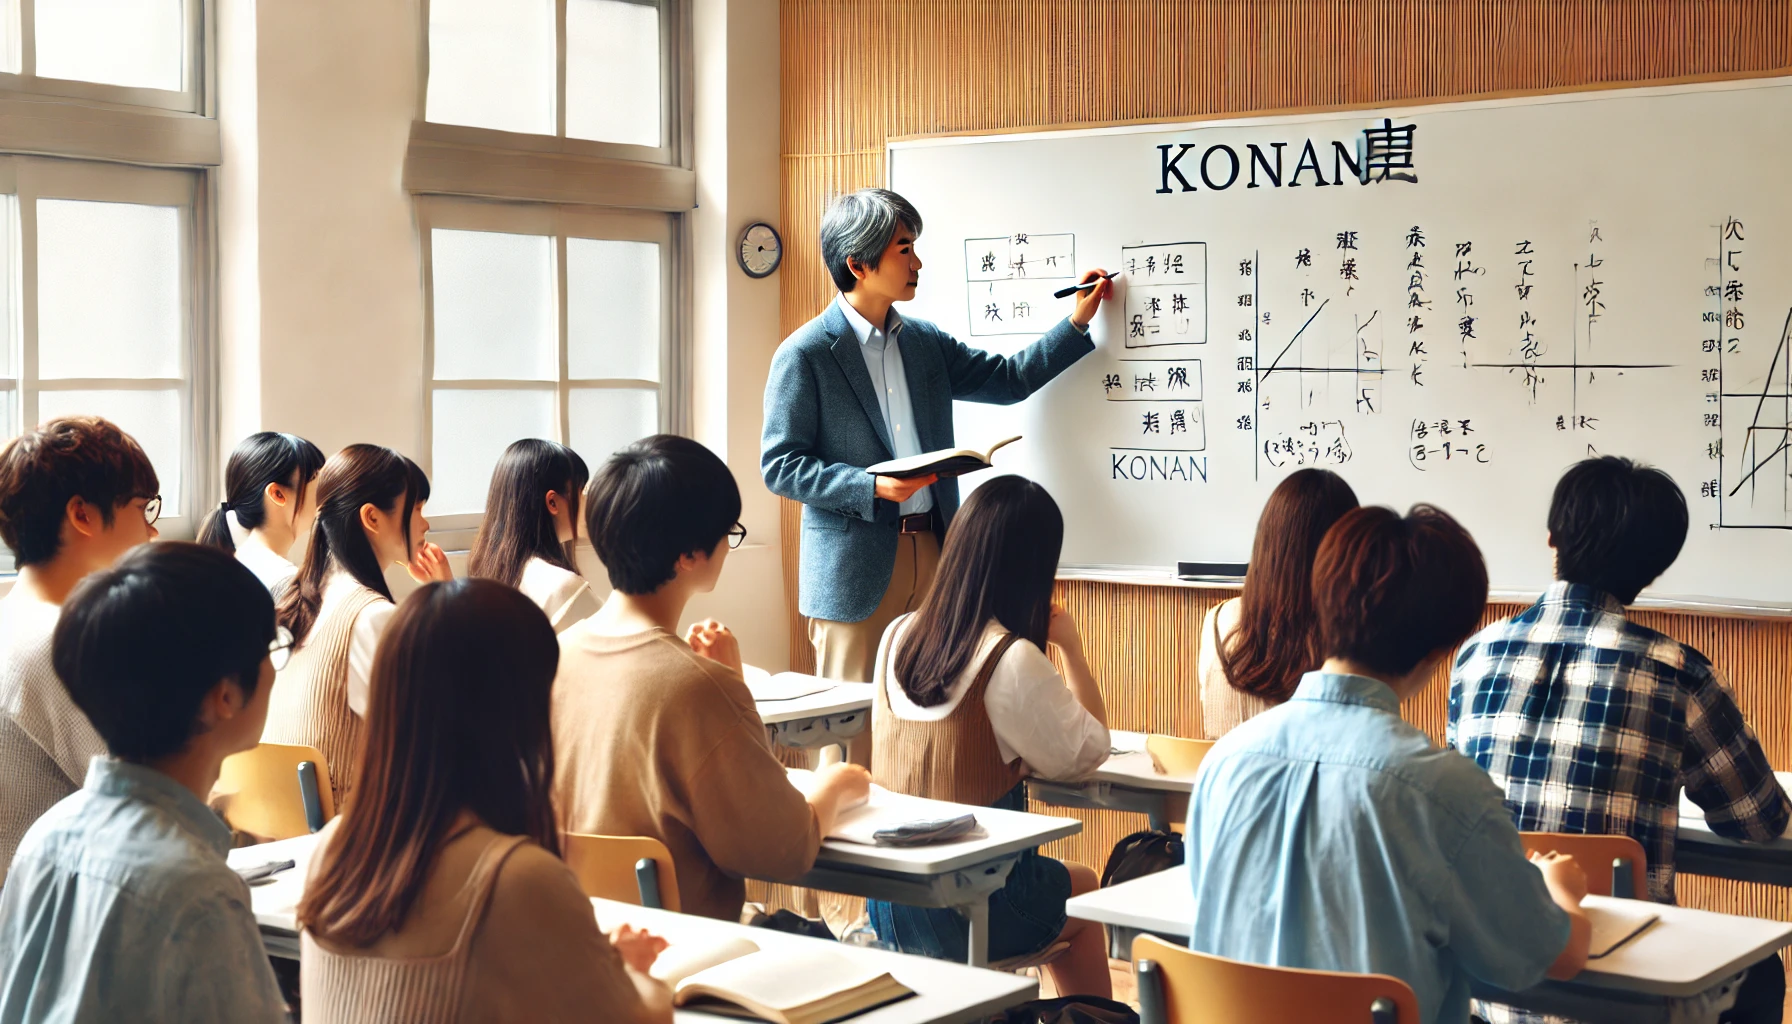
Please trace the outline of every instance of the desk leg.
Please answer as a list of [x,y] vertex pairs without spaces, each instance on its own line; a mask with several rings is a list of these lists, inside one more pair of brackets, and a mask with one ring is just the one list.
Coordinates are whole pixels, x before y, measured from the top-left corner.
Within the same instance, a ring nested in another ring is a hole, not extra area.
[[969,920],[968,943],[968,965],[974,967],[988,967],[989,920],[988,897],[986,896],[958,908]]

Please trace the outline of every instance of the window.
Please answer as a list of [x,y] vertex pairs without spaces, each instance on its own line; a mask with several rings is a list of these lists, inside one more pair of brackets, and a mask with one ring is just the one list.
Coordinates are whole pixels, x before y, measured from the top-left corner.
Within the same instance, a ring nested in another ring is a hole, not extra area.
[[473,529],[483,509],[491,473],[505,446],[522,437],[540,437],[567,442],[595,468],[617,448],[676,423],[672,388],[674,301],[673,217],[663,214],[540,204],[503,204],[434,199],[420,204],[427,282],[428,469],[433,484],[429,510],[437,532]]
[[203,15],[200,0],[17,0],[0,6],[0,89],[107,101],[187,111],[200,109],[200,62]]
[[67,414],[94,414],[111,419],[140,442],[156,467],[164,500],[163,533],[188,539],[196,533],[204,470],[211,428],[196,416],[196,387],[209,379],[203,354],[203,289],[196,287],[199,244],[196,173],[18,157],[0,158],[0,299],[0,433],[10,440],[28,425]]
[[432,123],[596,143],[576,150],[667,162],[673,158],[674,122],[672,104],[671,11],[657,0],[429,0],[429,71],[424,120]]

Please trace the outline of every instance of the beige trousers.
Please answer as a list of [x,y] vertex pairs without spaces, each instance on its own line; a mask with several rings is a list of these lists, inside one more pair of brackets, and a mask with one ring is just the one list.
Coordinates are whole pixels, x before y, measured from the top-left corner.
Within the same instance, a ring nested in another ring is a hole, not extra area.
[[939,541],[932,532],[900,535],[891,581],[881,602],[868,618],[857,622],[839,622],[812,618],[809,623],[809,635],[816,654],[816,674],[830,679],[855,682],[873,682],[878,647],[884,632],[897,617],[918,608],[933,580],[940,553]]

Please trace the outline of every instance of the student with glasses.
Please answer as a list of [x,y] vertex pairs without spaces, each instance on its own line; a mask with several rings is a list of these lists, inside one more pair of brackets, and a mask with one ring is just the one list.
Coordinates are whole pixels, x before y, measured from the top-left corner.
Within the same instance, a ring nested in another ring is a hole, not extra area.
[[141,547],[83,581],[69,598],[52,635],[53,668],[112,756],[94,756],[81,788],[45,812],[23,837],[0,901],[0,1019],[9,1022],[87,1021],[278,1022],[286,1012],[250,906],[249,888],[226,863],[232,832],[205,804],[226,757],[257,745],[267,712],[277,658],[272,598],[251,571],[218,548],[176,542]]
[[57,678],[51,662],[51,639],[64,601],[84,576],[109,567],[132,547],[154,539],[161,506],[157,474],[139,444],[112,423],[94,416],[55,419],[13,440],[0,454],[0,538],[13,553],[19,577],[0,605],[0,761],[0,885],[22,835],[41,814],[83,785],[91,758],[106,753],[105,744]]
[[793,786],[774,754],[742,674],[738,645],[731,631],[711,619],[696,623],[680,638],[677,630],[689,599],[714,589],[730,549],[743,540],[740,493],[726,465],[701,444],[685,438],[657,434],[621,450],[600,469],[587,491],[587,527],[614,589],[598,613],[561,634],[561,653],[554,691],[555,803],[564,832],[655,837],[665,843],[673,857],[683,912],[728,920],[738,919],[744,899],[744,877],[789,881],[809,870],[838,811],[868,793],[868,774],[857,765],[835,765],[818,772],[817,787],[808,799]]

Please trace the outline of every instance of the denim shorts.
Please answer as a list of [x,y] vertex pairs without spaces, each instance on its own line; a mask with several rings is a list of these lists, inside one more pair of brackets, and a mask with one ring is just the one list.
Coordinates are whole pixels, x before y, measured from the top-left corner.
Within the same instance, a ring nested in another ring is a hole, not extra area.
[[[1023,851],[1010,873],[1004,887],[990,896],[988,958],[990,962],[1039,952],[1055,941],[1067,923],[1065,907],[1071,891],[1069,872],[1062,863],[1039,854],[1036,849]],[[960,962],[967,960],[969,921],[950,908],[923,908],[868,899],[866,909],[879,940],[904,953]],[[1025,809],[1024,783],[993,805],[1003,809]]]

